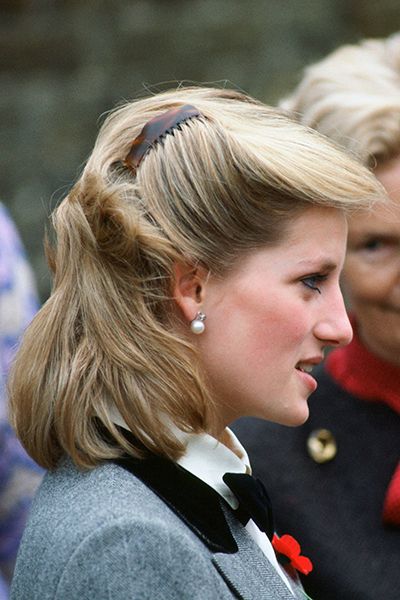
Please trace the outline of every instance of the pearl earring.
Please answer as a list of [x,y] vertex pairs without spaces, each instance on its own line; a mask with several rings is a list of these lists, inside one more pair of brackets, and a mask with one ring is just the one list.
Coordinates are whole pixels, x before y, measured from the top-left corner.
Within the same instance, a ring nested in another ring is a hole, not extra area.
[[205,329],[205,324],[204,322],[206,318],[206,316],[203,312],[198,312],[193,320],[191,321],[190,326],[191,330],[194,334],[198,335],[203,333]]

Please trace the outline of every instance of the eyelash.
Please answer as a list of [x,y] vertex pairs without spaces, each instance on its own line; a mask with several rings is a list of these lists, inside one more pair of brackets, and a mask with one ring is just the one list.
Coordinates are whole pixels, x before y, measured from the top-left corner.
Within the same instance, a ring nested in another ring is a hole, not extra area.
[[315,274],[317,275],[312,275],[304,278],[301,280],[304,285],[308,288],[319,293],[320,294],[322,293],[320,288],[316,285],[316,283],[325,281],[327,279],[327,275]]
[[365,242],[363,248],[370,251],[374,251],[378,249],[382,246],[382,241],[377,239],[372,239]]

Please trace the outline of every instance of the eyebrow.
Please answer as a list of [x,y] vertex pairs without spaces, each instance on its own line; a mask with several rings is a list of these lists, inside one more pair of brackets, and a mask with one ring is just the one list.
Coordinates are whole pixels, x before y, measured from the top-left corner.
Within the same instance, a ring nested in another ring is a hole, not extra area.
[[393,240],[395,241],[399,239],[399,235],[398,232],[382,232],[376,231],[370,230],[372,231],[366,231],[358,234],[354,233],[352,235],[354,238],[357,234],[361,240],[368,240],[372,238],[382,240]]
[[330,260],[320,259],[315,259],[309,260],[303,259],[305,260],[299,260],[298,265],[305,268],[313,268],[319,271],[329,272],[333,271],[338,268],[337,264]]

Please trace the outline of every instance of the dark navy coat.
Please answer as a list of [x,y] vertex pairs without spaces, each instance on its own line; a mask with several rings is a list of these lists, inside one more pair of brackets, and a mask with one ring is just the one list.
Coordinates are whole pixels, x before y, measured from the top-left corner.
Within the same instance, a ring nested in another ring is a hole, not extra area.
[[[310,418],[303,427],[291,428],[253,419],[241,419],[233,428],[248,452],[254,473],[264,481],[271,497],[278,532],[294,534],[302,546],[302,553],[310,557],[314,564],[314,572],[302,579],[305,589],[314,600],[400,600],[400,528],[386,528],[382,522],[382,509],[385,493],[400,457],[400,416],[384,404],[360,400],[350,395],[337,385],[326,372],[320,369],[318,390],[310,397]],[[319,464],[308,454],[307,441],[312,432],[321,429],[330,430],[337,445],[337,454],[332,460]]]

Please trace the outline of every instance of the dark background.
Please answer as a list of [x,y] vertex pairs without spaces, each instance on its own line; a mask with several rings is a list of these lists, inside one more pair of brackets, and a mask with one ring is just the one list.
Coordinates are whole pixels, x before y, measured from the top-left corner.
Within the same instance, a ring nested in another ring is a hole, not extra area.
[[400,0],[294,0],[0,0],[0,161],[1,167],[0,198],[9,208],[19,228],[37,277],[38,286],[43,301],[49,293],[49,278],[43,257],[42,244],[44,227],[52,207],[63,197],[78,174],[92,146],[103,114],[117,103],[157,89],[175,85],[177,81],[216,82],[238,87],[271,104],[289,92],[300,79],[304,66],[320,58],[341,44],[355,42],[365,37],[382,37],[400,29]]

